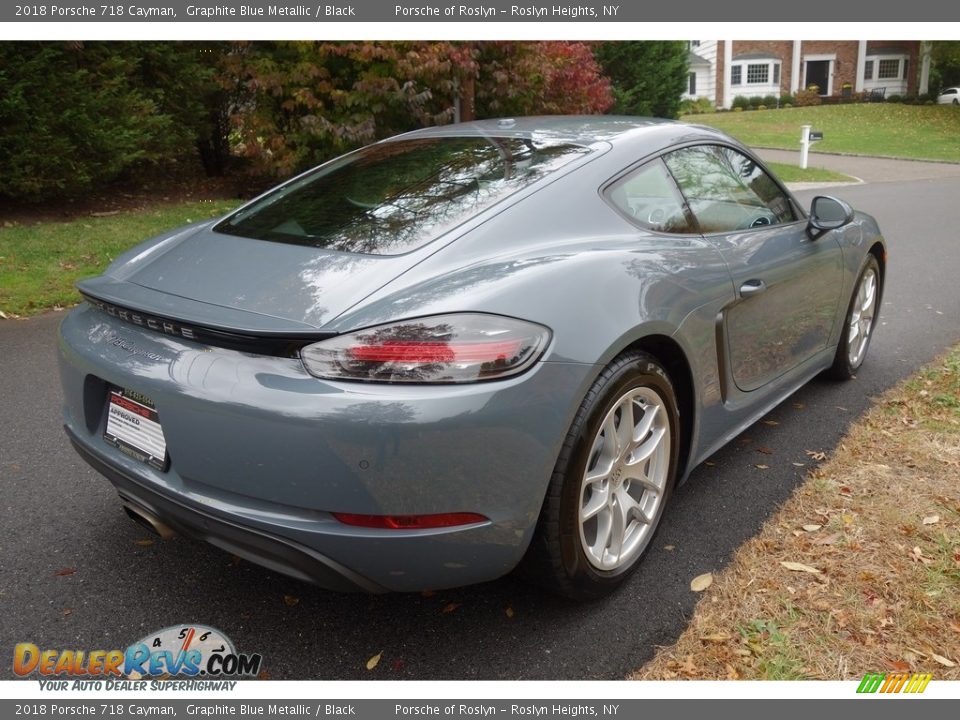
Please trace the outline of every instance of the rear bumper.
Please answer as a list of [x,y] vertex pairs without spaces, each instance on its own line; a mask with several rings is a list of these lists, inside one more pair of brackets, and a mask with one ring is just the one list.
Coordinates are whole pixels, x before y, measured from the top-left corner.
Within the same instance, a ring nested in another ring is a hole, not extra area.
[[336,591],[382,593],[387,589],[313,550],[290,540],[262,530],[256,530],[218,517],[208,512],[162,495],[84,445],[69,427],[65,425],[65,430],[75,449],[86,462],[115,486],[122,501],[149,512],[178,533],[206,542],[240,557],[275,571]]
[[[466,585],[502,577],[518,563],[530,541],[560,444],[593,370],[589,365],[542,362],[523,375],[500,382],[458,386],[382,386],[326,382],[309,376],[297,359],[270,357],[204,346],[129,325],[83,304],[65,317],[60,330],[59,362],[65,401],[64,427],[80,454],[115,485],[124,500],[148,511],[180,533],[199,538],[256,563],[334,590],[413,591]],[[112,385],[141,393],[154,402],[167,444],[169,466],[162,471],[121,453],[103,440],[107,391]],[[418,530],[389,530],[348,526],[337,521],[332,514],[413,515],[447,512],[478,512],[490,521],[462,527]]]

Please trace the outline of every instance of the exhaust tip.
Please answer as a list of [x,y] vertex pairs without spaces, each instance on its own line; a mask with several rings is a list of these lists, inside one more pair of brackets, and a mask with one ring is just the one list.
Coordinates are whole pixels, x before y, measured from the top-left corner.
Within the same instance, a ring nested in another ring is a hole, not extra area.
[[122,499],[124,511],[133,520],[165,540],[169,540],[176,537],[177,533],[153,514],[144,508],[126,499]]

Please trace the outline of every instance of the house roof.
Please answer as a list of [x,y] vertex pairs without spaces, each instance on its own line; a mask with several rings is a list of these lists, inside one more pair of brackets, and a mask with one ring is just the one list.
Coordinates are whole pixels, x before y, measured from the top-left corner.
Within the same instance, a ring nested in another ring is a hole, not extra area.
[[691,51],[688,51],[688,67],[710,67],[710,62],[695,53]]

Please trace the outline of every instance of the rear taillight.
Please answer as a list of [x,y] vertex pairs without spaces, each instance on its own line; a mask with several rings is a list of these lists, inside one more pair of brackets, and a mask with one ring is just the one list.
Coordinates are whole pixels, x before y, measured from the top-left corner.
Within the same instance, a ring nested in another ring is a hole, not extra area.
[[318,342],[302,349],[301,357],[307,371],[317,377],[326,379],[416,383],[460,383],[503,378],[523,372],[539,358],[549,342],[550,331],[543,326],[507,317],[474,313],[463,313],[412,319],[364,329]]
[[400,530],[434,529],[470,525],[487,522],[488,518],[480,514],[464,512],[418,515],[374,515],[334,512],[333,516],[340,522],[347,525],[370,528]]

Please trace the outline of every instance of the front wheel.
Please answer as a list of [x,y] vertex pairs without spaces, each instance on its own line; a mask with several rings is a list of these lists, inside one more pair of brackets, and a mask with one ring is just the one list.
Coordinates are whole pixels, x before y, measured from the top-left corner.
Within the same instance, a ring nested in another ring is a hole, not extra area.
[[881,287],[879,263],[873,255],[868,255],[868,259],[861,272],[850,303],[842,331],[841,338],[830,374],[835,379],[843,380],[851,378],[864,361],[874,328]]
[[621,584],[637,566],[651,543],[676,479],[679,450],[679,421],[676,398],[670,379],[662,366],[646,353],[630,352],[620,356],[601,373],[584,400],[569,431],[552,477],[528,559],[538,577],[559,594],[579,599],[601,598]]

